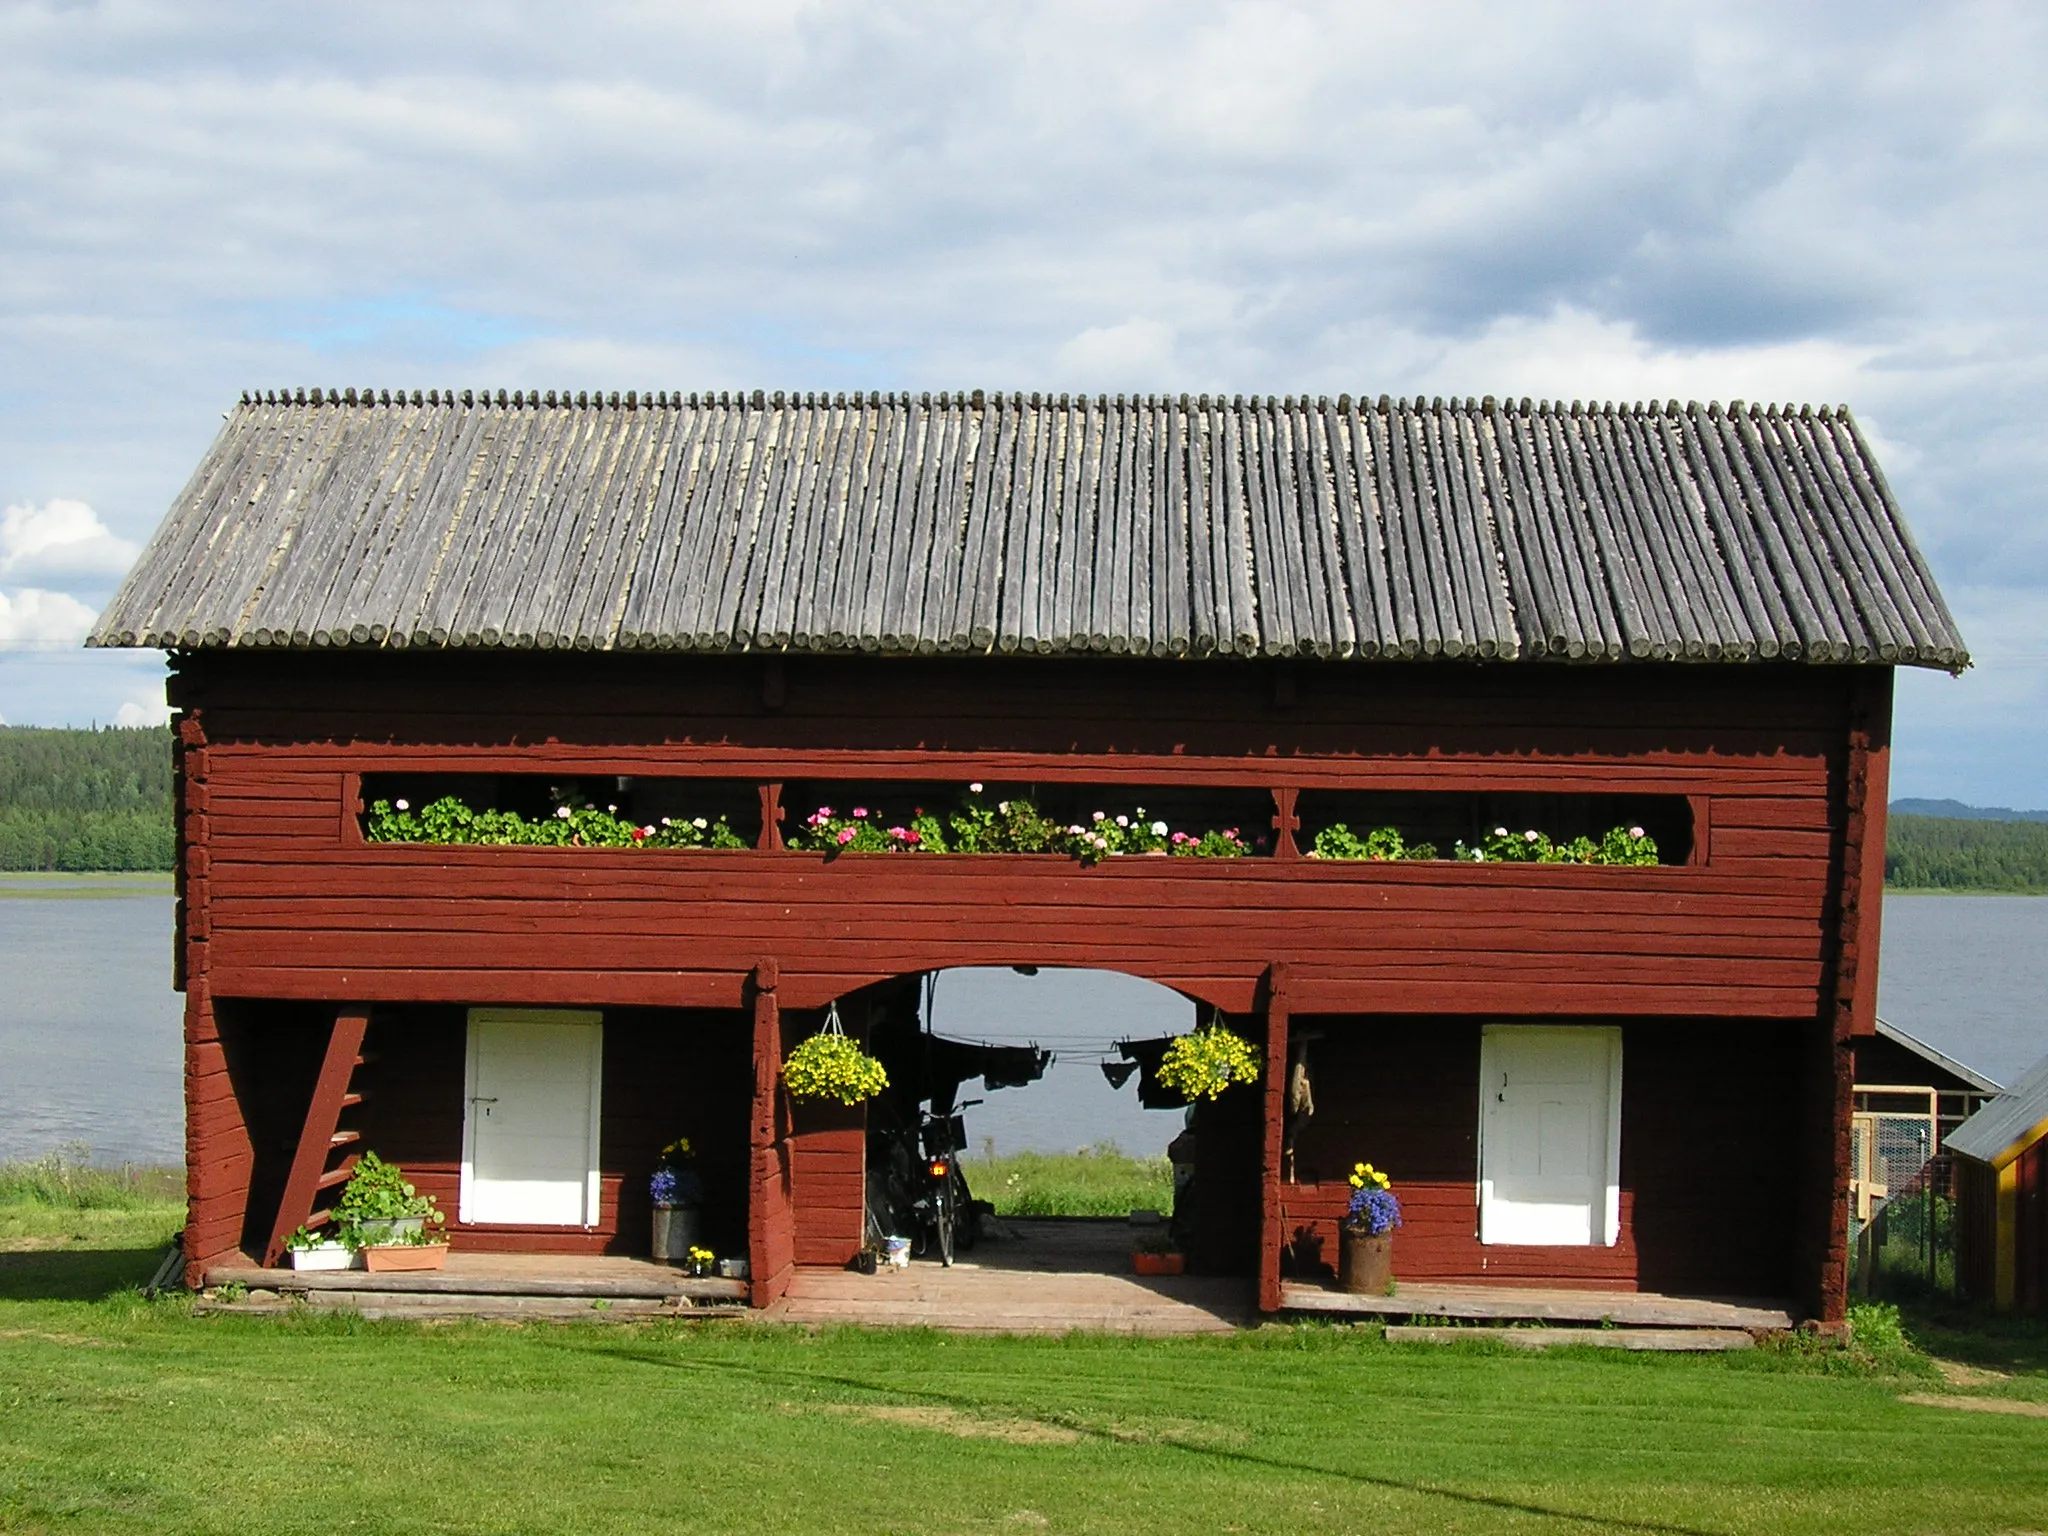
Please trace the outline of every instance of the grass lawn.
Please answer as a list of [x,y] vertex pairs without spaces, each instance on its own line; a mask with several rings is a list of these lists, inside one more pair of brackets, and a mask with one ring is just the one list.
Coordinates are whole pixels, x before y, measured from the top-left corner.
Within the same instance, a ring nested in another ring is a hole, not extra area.
[[1134,1208],[1171,1212],[1173,1195],[1171,1166],[1165,1158],[1132,1158],[1108,1143],[1084,1152],[1053,1154],[1026,1152],[990,1159],[963,1156],[962,1167],[974,1196],[994,1202],[998,1214],[1022,1216],[1125,1216]]
[[1992,1532],[2048,1528],[2048,1419],[1913,1405],[1903,1395],[2039,1398],[2047,1350],[2038,1324],[1985,1340],[1959,1314],[1938,1325],[2027,1374],[1944,1382],[1926,1361],[1788,1352],[1688,1359],[1390,1346],[1366,1330],[1273,1328],[1232,1338],[1164,1341],[966,1339],[925,1333],[803,1332],[735,1323],[431,1328],[336,1319],[194,1318],[183,1300],[143,1301],[130,1289],[150,1272],[175,1216],[133,1211],[34,1220],[36,1251],[0,1253],[0,1531],[265,1532],[1237,1531]]

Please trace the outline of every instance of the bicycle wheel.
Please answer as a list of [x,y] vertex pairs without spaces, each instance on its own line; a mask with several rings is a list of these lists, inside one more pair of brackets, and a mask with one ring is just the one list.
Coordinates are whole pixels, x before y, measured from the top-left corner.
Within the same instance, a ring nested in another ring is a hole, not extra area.
[[975,1205],[964,1176],[955,1164],[952,1203],[956,1213],[954,1219],[954,1246],[958,1252],[965,1253],[973,1249],[980,1235],[980,1213]]
[[934,1227],[942,1266],[950,1267],[954,1261],[956,1211],[950,1187],[942,1183],[934,1192]]

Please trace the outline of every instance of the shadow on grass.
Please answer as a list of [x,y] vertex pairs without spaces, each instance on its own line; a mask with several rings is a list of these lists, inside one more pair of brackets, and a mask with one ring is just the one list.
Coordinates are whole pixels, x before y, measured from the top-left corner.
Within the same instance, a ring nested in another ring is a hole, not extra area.
[[2048,1375],[2048,1316],[2029,1316],[1998,1312],[1986,1306],[1938,1298],[1902,1299],[1898,1302],[1906,1333],[1915,1346],[1929,1354],[1968,1365],[2022,1375]]
[[[1652,1519],[1644,1520],[1598,1514],[1280,1457],[1195,1443],[1164,1436],[1147,1442],[1153,1448],[1176,1452],[1195,1460],[1347,1482],[1366,1487],[1445,1501],[1451,1505],[1560,1520],[1617,1531],[1656,1533],[1660,1536],[1720,1536],[1709,1530]],[[871,1381],[856,1377],[760,1367],[738,1362],[674,1358],[628,1347],[609,1346],[596,1351],[624,1362],[678,1370],[725,1373],[784,1389],[825,1383],[893,1399],[909,1398],[969,1413],[998,1413],[1112,1443],[1122,1443],[1114,1435],[1060,1418],[964,1395],[906,1386],[901,1380]]]
[[0,1252],[0,1301],[95,1301],[148,1284],[165,1255],[164,1245],[140,1248],[50,1249],[21,1252]]

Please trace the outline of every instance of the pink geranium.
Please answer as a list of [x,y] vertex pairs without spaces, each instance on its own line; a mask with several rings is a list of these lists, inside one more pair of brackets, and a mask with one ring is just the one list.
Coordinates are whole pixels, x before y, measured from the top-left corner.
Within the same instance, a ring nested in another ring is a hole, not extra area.
[[855,836],[855,830],[849,827],[841,829],[837,835],[837,842],[843,846],[851,842]]

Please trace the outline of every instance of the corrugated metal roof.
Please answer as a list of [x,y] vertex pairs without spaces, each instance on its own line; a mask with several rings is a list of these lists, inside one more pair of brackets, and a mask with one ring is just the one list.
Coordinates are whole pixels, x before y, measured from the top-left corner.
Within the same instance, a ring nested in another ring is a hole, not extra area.
[[1892,1024],[1881,1016],[1875,1019],[1875,1033],[1917,1056],[1934,1067],[1982,1092],[1995,1094],[2001,1091],[2002,1085],[1962,1062],[1944,1053],[1900,1027]]
[[246,395],[89,638],[89,645],[561,647],[1384,657],[1748,660],[1968,665],[1964,645],[1871,455],[1845,410],[1661,405],[1588,407],[1488,401],[976,395],[566,396],[312,391]]
[[2031,1069],[2011,1090],[1988,1102],[1944,1140],[1944,1148],[1998,1168],[2006,1165],[2048,1132],[2048,1058]]

